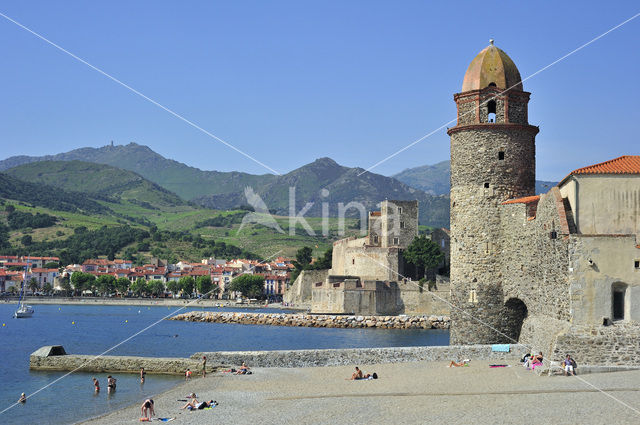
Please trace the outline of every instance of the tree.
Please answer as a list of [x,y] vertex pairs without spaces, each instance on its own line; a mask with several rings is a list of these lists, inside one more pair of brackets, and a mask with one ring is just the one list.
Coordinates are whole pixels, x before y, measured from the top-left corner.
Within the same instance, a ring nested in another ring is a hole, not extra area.
[[32,293],[34,293],[38,291],[39,287],[38,281],[34,278],[32,277],[29,282],[28,284],[28,288],[30,289]]
[[71,294],[72,290],[72,288],[68,277],[64,277],[61,282],[61,288],[67,297],[68,296]]
[[204,276],[199,276],[197,279],[196,284],[198,292],[202,295],[207,295],[211,290],[213,286],[212,283],[211,278],[208,274]]
[[95,282],[95,276],[89,273],[79,272],[74,272],[71,277],[71,282],[73,285],[75,292],[81,295],[84,291],[88,290],[92,290]]
[[130,288],[138,297],[144,293],[147,289],[147,284],[145,280],[141,278],[138,278],[137,280],[132,283]]
[[130,283],[129,279],[125,277],[121,277],[117,279],[116,278],[115,285],[116,291],[121,295],[128,291]]
[[115,290],[115,286],[116,280],[115,276],[111,275],[102,275],[97,278],[96,285],[99,292],[103,294],[109,294]]
[[59,268],[59,263],[57,262],[46,262],[48,263],[44,264],[43,268],[52,269],[57,268],[55,269]]
[[167,289],[173,294],[174,298],[177,296],[181,289],[181,286],[179,282],[180,281],[172,280],[167,283]]
[[299,274],[304,270],[308,268],[312,260],[312,249],[306,246],[299,249],[296,254],[296,259],[292,262],[295,268],[291,273],[290,278],[291,282],[295,281]]
[[306,266],[310,264],[312,260],[312,249],[309,247],[305,246],[305,247],[299,249],[296,254],[296,260],[293,264],[298,263],[296,264],[300,265],[300,269],[302,270],[306,268]]
[[49,283],[45,283],[43,286],[43,292],[46,294],[50,294],[53,290],[53,288],[51,284]]
[[248,297],[256,297],[260,296],[263,292],[264,286],[264,277],[259,275],[243,274],[233,279],[230,285],[230,290],[233,291],[242,293],[243,296]]
[[32,236],[30,235],[24,235],[20,240],[23,246],[30,246],[32,243]]
[[195,280],[190,276],[184,276],[179,279],[179,283],[183,293],[189,296],[193,293],[195,284]]
[[317,260],[312,266],[313,269],[321,270],[324,269],[331,269],[332,267],[332,253],[333,249],[332,247],[325,251],[325,252],[323,256],[317,259]]
[[165,286],[163,282],[159,280],[152,280],[147,283],[147,292],[152,295],[159,296],[163,294],[165,289]]
[[426,277],[427,272],[439,266],[444,259],[444,255],[436,243],[424,235],[422,235],[415,238],[403,253],[403,256],[407,263],[414,265],[416,268],[416,277]]

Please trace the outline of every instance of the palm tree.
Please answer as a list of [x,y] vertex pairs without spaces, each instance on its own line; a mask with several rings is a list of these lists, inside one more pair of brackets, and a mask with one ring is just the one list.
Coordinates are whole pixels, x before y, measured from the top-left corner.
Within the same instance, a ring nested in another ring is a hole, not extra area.
[[36,279],[32,277],[29,282],[28,284],[28,288],[31,290],[32,294],[35,294],[39,288],[39,285]]

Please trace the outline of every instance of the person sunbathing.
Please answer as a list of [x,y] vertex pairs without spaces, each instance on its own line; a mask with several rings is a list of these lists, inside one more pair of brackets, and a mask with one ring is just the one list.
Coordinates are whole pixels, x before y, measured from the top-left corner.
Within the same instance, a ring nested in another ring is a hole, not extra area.
[[350,379],[351,380],[355,380],[362,379],[363,377],[363,373],[356,365],[355,370]]
[[197,398],[193,398],[193,399],[185,404],[182,408],[183,409],[196,410],[200,410],[204,409],[208,407],[213,407],[218,404],[217,403],[216,401],[212,400],[207,401],[203,402],[198,402]]
[[239,369],[234,373],[238,375],[243,374],[247,374],[250,368],[243,362]]
[[460,362],[456,362],[452,360],[448,366],[449,367],[459,367],[468,366],[469,362],[469,359],[465,359]]

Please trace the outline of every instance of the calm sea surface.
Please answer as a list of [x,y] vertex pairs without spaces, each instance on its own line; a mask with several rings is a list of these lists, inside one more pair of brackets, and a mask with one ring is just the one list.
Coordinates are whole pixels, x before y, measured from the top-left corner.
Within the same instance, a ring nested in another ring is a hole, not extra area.
[[[177,307],[34,305],[36,312],[30,319],[12,319],[16,305],[1,303],[0,311],[0,412],[16,402],[22,391],[31,396],[25,405],[18,405],[0,414],[0,424],[69,424],[124,407],[175,386],[183,378],[148,375],[145,384],[141,386],[137,375],[117,374],[117,391],[113,394],[106,394],[106,374],[95,374],[102,389],[98,395],[93,394],[92,374],[75,373],[53,382],[65,374],[60,372],[41,372],[29,371],[29,354],[44,345],[63,345],[68,354],[99,354],[176,310]],[[449,345],[449,331],[428,330],[335,329],[200,323],[164,320],[107,354],[166,357],[186,357],[198,351],[302,349],[440,345]],[[212,308],[217,311],[233,311],[232,309]],[[208,310],[200,306],[191,310]]]

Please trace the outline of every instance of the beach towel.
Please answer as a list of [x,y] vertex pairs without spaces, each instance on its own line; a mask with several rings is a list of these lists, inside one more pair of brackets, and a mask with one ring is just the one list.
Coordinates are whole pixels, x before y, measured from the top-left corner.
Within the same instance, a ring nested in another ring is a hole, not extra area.
[[493,344],[492,347],[492,351],[495,352],[510,352],[510,344]]
[[488,366],[491,368],[497,368],[510,367],[509,365],[503,364],[492,364]]
[[167,422],[172,421],[177,418],[173,417],[171,418],[155,418],[151,420],[156,421]]

